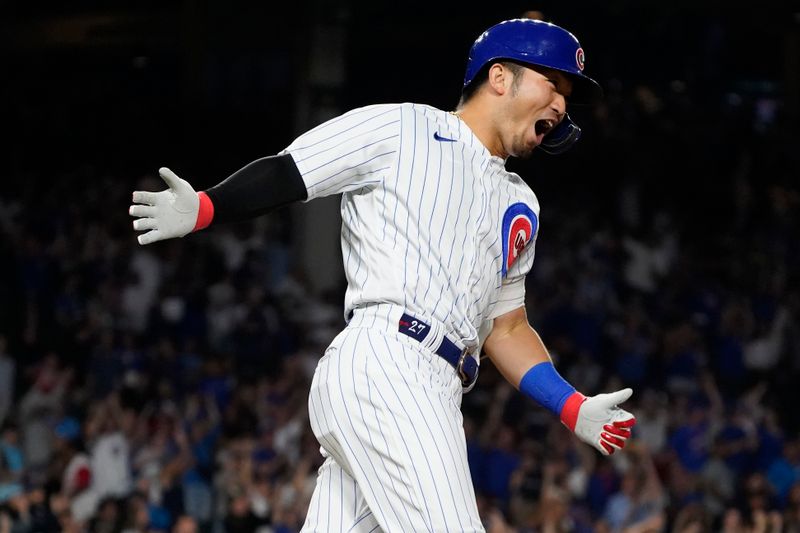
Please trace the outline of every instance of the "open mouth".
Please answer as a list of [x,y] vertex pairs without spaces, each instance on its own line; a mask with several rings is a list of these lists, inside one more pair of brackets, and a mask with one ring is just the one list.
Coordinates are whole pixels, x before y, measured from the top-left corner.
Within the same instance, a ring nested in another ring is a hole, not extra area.
[[551,131],[556,125],[556,121],[552,119],[540,119],[535,122],[535,131],[537,135],[545,135]]

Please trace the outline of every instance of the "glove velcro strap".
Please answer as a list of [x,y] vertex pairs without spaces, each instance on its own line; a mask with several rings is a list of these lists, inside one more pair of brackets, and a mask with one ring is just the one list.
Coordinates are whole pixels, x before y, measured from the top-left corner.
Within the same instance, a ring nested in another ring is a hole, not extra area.
[[561,415],[565,403],[569,397],[575,393],[575,388],[563,379],[558,373],[551,362],[547,361],[537,364],[529,369],[520,381],[519,389],[538,403],[557,415]]
[[210,198],[206,193],[202,191],[198,193],[199,203],[199,208],[196,223],[192,231],[195,232],[204,229],[210,225],[214,216],[214,205]]
[[560,414],[561,421],[574,433],[581,405],[587,399],[584,395],[578,392],[575,392],[569,397],[567,399]]

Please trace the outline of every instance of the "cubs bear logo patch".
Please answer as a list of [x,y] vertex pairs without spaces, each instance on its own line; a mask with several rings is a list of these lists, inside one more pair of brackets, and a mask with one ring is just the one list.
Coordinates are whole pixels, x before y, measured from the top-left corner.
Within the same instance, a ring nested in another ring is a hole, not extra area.
[[525,247],[531,240],[537,229],[538,220],[534,212],[525,204],[520,202],[512,205],[508,207],[503,217],[502,226],[503,258],[502,274],[504,278],[513,264],[521,254]]

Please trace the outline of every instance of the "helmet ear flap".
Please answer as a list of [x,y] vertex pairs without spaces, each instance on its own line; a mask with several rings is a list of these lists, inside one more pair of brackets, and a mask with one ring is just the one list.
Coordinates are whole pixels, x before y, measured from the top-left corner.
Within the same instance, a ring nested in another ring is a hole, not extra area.
[[571,120],[567,113],[560,123],[544,137],[542,142],[538,147],[550,155],[560,154],[568,150],[581,136],[581,128]]

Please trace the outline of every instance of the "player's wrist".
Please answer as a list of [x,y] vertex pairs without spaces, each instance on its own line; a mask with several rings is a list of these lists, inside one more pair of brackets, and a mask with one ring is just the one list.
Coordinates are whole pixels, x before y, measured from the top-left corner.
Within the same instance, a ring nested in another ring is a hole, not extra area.
[[567,398],[559,415],[562,423],[572,431],[575,432],[575,428],[577,423],[579,412],[583,403],[588,399],[581,393],[576,391]]
[[204,229],[210,225],[214,217],[214,206],[210,197],[204,191],[198,192],[199,205],[197,219],[194,227],[191,232],[195,232]]
[[[535,365],[527,371],[521,380],[519,390],[564,420],[563,415],[566,407],[571,415],[576,400],[569,401],[576,395],[583,396],[557,372],[553,364],[549,360]],[[577,419],[577,408],[575,416]],[[578,403],[578,410],[581,405]],[[575,428],[573,423],[571,428]]]

